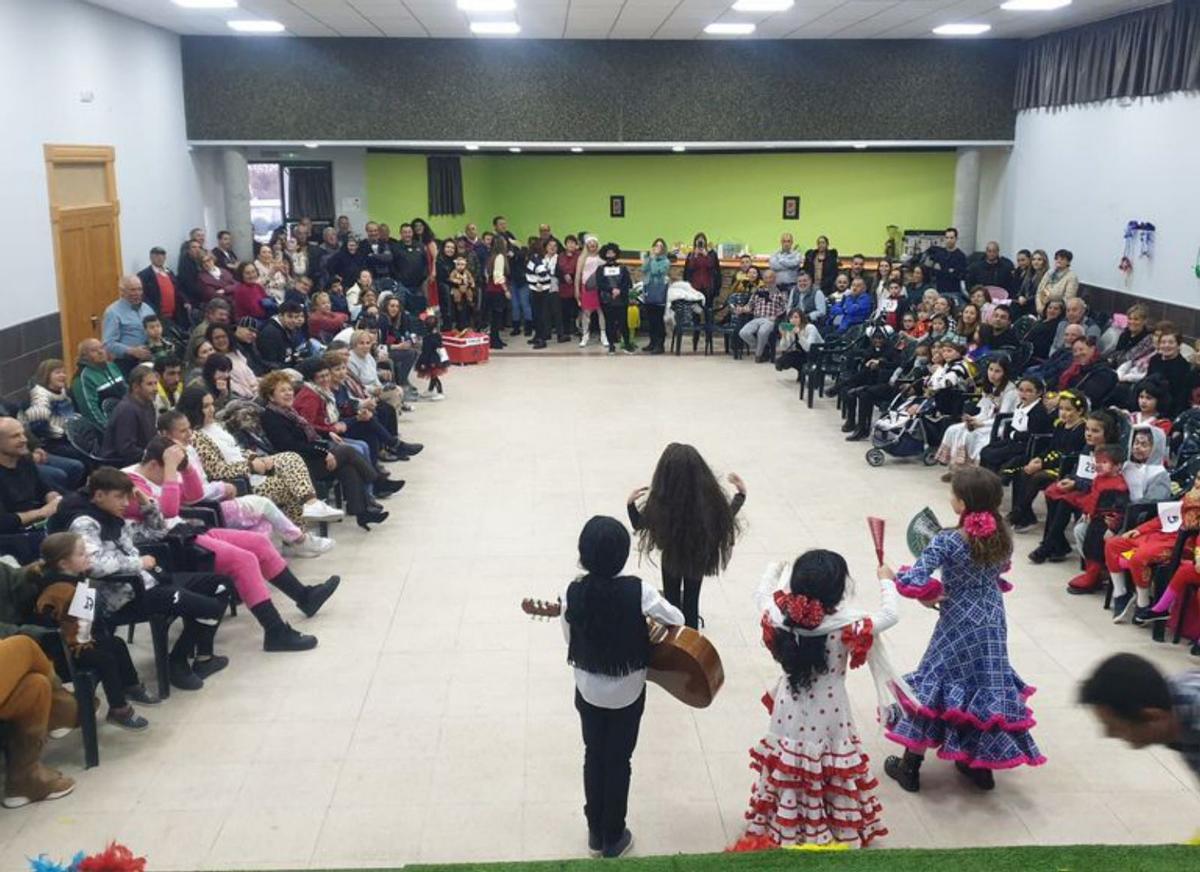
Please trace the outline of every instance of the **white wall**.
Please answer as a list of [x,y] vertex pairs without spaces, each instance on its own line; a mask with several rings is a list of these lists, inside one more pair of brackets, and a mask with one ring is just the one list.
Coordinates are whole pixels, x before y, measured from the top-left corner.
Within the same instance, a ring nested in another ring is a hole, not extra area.
[[983,250],[988,241],[997,241],[1005,255],[1011,257],[1017,247],[1011,246],[1012,232],[1012,215],[1009,194],[1010,181],[1009,168],[1012,148],[981,148],[979,209],[977,221],[976,249]]
[[[179,38],[173,34],[75,0],[40,0],[35,4],[6,3],[0,13],[0,79],[6,85],[0,105],[0,167],[3,174],[4,209],[0,211],[0,237],[32,267],[19,283],[7,283],[0,291],[0,328],[58,310],[47,189],[42,147],[44,143],[113,145],[115,149],[124,269],[144,267],[149,247],[159,243],[172,252],[203,216],[198,185],[187,148],[183,106]],[[92,92],[93,102],[80,102],[81,92]]]
[[[1006,251],[1022,247],[1073,250],[1074,265],[1083,282],[1178,304],[1200,307],[1200,280],[1194,274],[1200,233],[1200,93],[1176,93],[1160,98],[1112,101],[1067,109],[1025,111],[1018,115],[1014,150],[1007,170],[1012,213],[1012,233]],[[1123,251],[1125,226],[1129,220],[1150,221],[1158,228],[1153,260],[1137,259],[1129,283],[1117,268]]]

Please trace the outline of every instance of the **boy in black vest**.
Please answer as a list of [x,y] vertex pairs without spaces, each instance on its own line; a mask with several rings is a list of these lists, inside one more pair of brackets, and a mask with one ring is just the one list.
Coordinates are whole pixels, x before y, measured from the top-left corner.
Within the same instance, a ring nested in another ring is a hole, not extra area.
[[574,668],[576,688],[575,704],[580,716],[585,747],[584,781],[589,850],[593,857],[621,857],[631,849],[633,838],[625,823],[633,753],[645,704],[645,686],[650,647],[646,616],[668,626],[682,626],[685,617],[650,585],[635,576],[620,576],[630,551],[630,535],[622,523],[610,517],[593,516],[584,527],[579,538],[580,565],[586,573],[568,585],[562,600],[562,627],[568,646],[568,661]]

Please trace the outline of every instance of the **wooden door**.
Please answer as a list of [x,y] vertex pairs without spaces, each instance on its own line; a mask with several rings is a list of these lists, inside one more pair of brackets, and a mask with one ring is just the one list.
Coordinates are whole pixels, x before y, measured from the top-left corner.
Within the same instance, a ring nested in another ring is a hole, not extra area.
[[104,309],[116,298],[121,269],[119,213],[114,166],[115,150],[107,146],[44,145],[63,350],[68,367],[73,368],[77,344],[86,338],[99,336]]

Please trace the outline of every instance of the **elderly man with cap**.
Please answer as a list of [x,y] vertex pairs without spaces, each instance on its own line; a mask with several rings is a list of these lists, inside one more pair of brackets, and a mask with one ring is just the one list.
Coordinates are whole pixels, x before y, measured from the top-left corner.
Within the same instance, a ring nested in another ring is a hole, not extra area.
[[[185,304],[183,287],[179,278],[166,265],[166,250],[156,245],[149,252],[150,264],[138,273],[137,277],[141,282],[146,303],[165,320],[174,319],[177,311],[182,312]],[[186,252],[190,241],[182,249]]]
[[105,347],[118,367],[126,373],[139,363],[149,361],[152,355],[147,346],[147,337],[144,325],[145,319],[155,314],[155,310],[144,302],[142,282],[136,275],[124,275],[118,284],[120,298],[108,306],[104,312],[102,324],[102,339]]

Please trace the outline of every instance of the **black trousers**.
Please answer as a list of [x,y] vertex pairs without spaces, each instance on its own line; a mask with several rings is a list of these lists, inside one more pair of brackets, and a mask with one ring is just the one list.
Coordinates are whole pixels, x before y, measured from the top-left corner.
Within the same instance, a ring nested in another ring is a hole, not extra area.
[[775,362],[775,367],[776,371],[782,371],[788,369],[794,369],[800,373],[807,360],[807,354],[803,349],[797,348],[778,355]]
[[628,323],[628,304],[623,302],[614,302],[604,301],[604,308],[605,324],[608,346],[614,346],[620,341],[623,345],[628,346],[630,342],[630,333]]
[[347,422],[346,437],[365,442],[368,447],[372,462],[378,462],[379,454],[381,448],[389,447],[393,441],[393,437],[378,419],[378,409],[385,407],[394,412],[387,403],[381,402],[377,408],[377,416],[365,421],[355,420]]
[[356,449],[344,443],[332,445],[332,452],[337,462],[337,467],[334,473],[339,480],[349,513],[357,516],[366,510],[366,486],[377,480],[378,474],[370,462]]
[[892,385],[884,383],[856,388],[848,391],[844,400],[844,413],[847,419],[855,421],[858,429],[865,432],[869,431],[876,405],[882,402],[890,402],[898,393]]
[[643,304],[642,309],[643,316],[647,324],[647,328],[650,340],[650,348],[655,349],[664,349],[666,336],[664,319],[665,315],[665,305]]
[[1060,500],[1053,500],[1047,499],[1047,515],[1041,544],[1048,549],[1061,553],[1070,551],[1070,545],[1066,537],[1066,530],[1075,517],[1076,511],[1070,504]]
[[662,576],[664,598],[670,603],[681,610],[685,617],[685,625],[694,629],[699,629],[699,602],[701,587],[703,579],[669,575],[664,569]]
[[575,704],[580,716],[585,752],[584,767],[585,815],[590,833],[599,836],[605,848],[615,844],[624,833],[631,775],[631,758],[636,746],[641,719],[645,704],[645,689],[634,703],[622,709],[608,709],[591,705],[576,691]]
[[388,353],[393,363],[394,377],[395,384],[402,386],[408,383],[408,379],[412,369],[419,355],[418,351],[414,349],[394,349]]
[[1044,472],[1039,472],[1032,475],[1026,474],[1023,470],[1018,472],[1013,480],[1012,503],[1012,519],[1014,524],[1036,522],[1036,517],[1033,512],[1033,504],[1038,494],[1057,478]]
[[463,301],[457,301],[452,303],[453,311],[453,321],[455,329],[460,330],[466,329],[471,326],[473,314],[473,307],[470,303]]
[[560,322],[559,335],[569,337],[580,333],[578,323],[579,306],[573,295],[569,297],[560,297]]
[[175,572],[166,576],[170,581],[158,583],[138,599],[127,604],[110,616],[107,621],[110,631],[113,626],[137,620],[144,620],[153,615],[168,615],[183,618],[183,629],[170,653],[171,660],[184,661],[196,654],[207,656],[213,653],[213,640],[228,603],[228,593],[234,590],[233,581],[223,574]]
[[73,655],[75,663],[78,667],[96,670],[99,675],[110,709],[123,709],[128,703],[126,690],[140,684],[139,676],[133,664],[124,640],[116,636],[107,634],[94,640],[92,645],[81,649]]
[[1028,446],[1024,441],[1003,440],[990,443],[982,449],[980,456],[980,465],[997,473],[1017,463],[1023,459],[1027,451]]
[[485,308],[487,313],[491,339],[495,343],[502,341],[500,335],[504,325],[505,314],[509,308],[506,296],[500,293],[490,293],[485,295]]
[[548,292],[540,292],[536,293],[531,291],[530,295],[534,329],[534,340],[540,342],[544,342],[549,338],[551,330],[550,321],[549,299],[552,295]]

